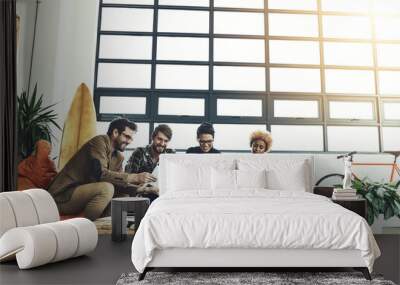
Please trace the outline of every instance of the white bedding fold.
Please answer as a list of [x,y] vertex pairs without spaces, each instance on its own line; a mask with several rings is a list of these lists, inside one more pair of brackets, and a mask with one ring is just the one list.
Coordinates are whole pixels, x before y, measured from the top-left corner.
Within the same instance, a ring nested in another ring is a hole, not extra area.
[[137,270],[141,273],[152,258],[155,249],[176,248],[255,248],[326,249],[359,249],[367,267],[372,271],[374,260],[381,254],[369,226],[362,217],[331,202],[328,198],[304,192],[251,189],[247,191],[230,192],[228,196],[215,197],[215,193],[209,196],[205,195],[199,196],[197,191],[189,191],[167,194],[154,201],[142,221],[133,241],[132,248],[132,261]]

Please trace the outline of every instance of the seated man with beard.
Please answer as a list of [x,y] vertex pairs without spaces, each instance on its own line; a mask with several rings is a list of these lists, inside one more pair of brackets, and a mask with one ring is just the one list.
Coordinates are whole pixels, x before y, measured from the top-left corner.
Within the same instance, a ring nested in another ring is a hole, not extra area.
[[140,184],[156,180],[150,173],[129,174],[122,172],[123,152],[127,145],[133,141],[133,136],[137,129],[136,124],[126,119],[119,118],[111,121],[106,135],[99,135],[94,137],[82,146],[55,177],[49,186],[48,190],[55,200],[61,215],[77,215],[83,212],[84,217],[93,220],[108,214],[106,208],[109,209],[109,205],[114,193],[119,188],[129,188],[133,184]]
[[[154,130],[152,134],[152,143],[144,147],[139,147],[134,151],[129,160],[125,168],[125,172],[130,173],[141,173],[143,172],[152,173],[158,164],[160,154],[165,153],[175,153],[175,150],[167,148],[167,146],[172,137],[172,130],[168,125],[162,124],[157,126]],[[149,198],[152,201],[158,197],[158,188],[154,187],[149,184],[145,184],[140,186],[137,191],[141,196]]]

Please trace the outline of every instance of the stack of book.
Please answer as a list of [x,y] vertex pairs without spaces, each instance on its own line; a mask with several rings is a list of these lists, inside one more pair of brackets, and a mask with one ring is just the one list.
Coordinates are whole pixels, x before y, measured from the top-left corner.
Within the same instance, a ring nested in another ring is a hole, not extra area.
[[332,195],[332,199],[337,199],[344,200],[348,199],[349,200],[356,199],[357,197],[356,190],[351,188],[346,189],[338,188],[334,188],[333,194]]

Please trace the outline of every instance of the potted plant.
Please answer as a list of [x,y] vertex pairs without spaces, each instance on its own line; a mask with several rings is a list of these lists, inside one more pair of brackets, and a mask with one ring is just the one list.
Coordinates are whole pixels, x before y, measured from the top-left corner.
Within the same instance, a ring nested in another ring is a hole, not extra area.
[[37,83],[31,96],[24,91],[17,99],[17,121],[18,143],[18,150],[19,158],[23,159],[30,155],[34,149],[35,144],[38,140],[43,139],[49,141],[51,144],[51,140],[54,136],[51,131],[51,126],[55,126],[57,129],[61,130],[60,126],[56,123],[57,115],[52,108],[55,104],[43,106],[43,94],[37,97]]
[[385,220],[386,220],[394,216],[400,217],[400,196],[397,192],[395,184],[391,183],[368,182],[366,179],[360,180],[354,179],[352,182],[352,188],[356,189],[357,193],[367,200],[367,205],[368,209],[367,214],[367,220],[370,225],[372,225],[374,221],[379,215],[379,214],[383,214]]

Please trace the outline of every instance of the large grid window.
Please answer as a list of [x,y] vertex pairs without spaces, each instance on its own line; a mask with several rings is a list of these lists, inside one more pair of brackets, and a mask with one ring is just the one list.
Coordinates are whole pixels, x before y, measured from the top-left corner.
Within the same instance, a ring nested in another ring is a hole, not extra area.
[[180,151],[195,143],[195,127],[204,120],[216,124],[216,147],[224,151],[247,151],[249,133],[258,129],[271,131],[274,138],[273,151],[339,152],[353,150],[372,152],[399,149],[400,114],[400,0],[190,0],[100,0],[94,95],[98,120],[102,126],[115,117],[123,115],[139,123],[141,137],[132,146],[149,142],[151,131],[160,123],[169,123],[175,133],[171,145]]

